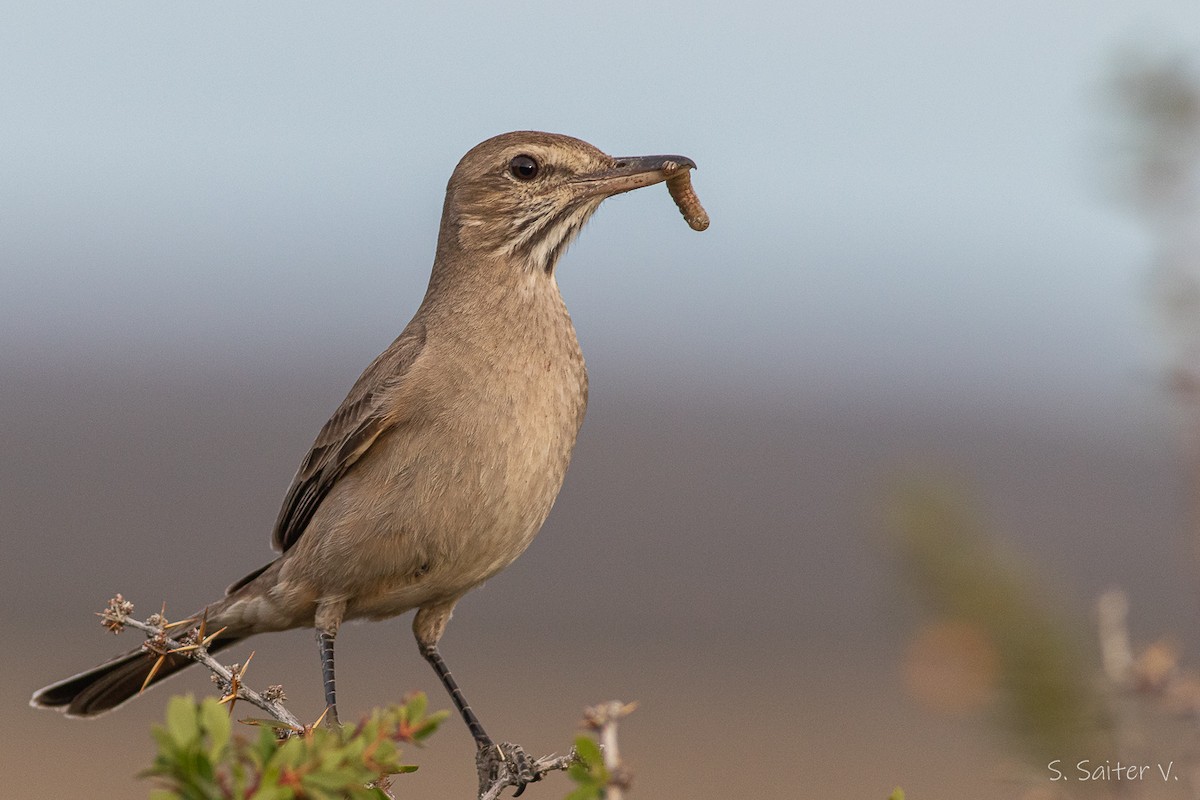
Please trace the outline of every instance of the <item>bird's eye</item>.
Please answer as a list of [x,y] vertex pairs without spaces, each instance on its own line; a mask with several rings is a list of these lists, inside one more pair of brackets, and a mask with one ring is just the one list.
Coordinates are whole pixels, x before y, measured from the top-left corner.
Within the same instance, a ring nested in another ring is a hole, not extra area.
[[535,159],[527,155],[518,155],[511,160],[509,167],[510,173],[515,177],[520,180],[526,181],[531,180],[537,176],[539,172],[539,164]]

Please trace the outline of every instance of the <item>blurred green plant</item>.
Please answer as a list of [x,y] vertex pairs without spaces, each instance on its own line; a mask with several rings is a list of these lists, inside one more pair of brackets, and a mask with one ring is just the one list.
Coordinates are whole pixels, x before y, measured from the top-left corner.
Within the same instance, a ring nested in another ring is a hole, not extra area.
[[603,759],[601,749],[595,740],[585,735],[580,735],[575,740],[575,752],[579,759],[568,768],[568,775],[576,784],[576,788],[567,796],[566,800],[602,800],[611,777]]
[[391,797],[385,790],[391,775],[415,771],[418,767],[400,762],[399,743],[419,745],[434,733],[449,712],[427,713],[427,697],[422,693],[411,695],[403,705],[377,710],[359,724],[333,729],[317,725],[281,740],[280,733],[290,727],[274,720],[250,720],[261,728],[256,738],[249,739],[233,735],[229,710],[212,697],[198,702],[190,696],[173,698],[168,705],[165,725],[154,729],[158,750],[152,766],[142,774],[155,779],[161,785],[150,794],[151,800],[331,800],[343,798],[362,800]]
[[913,484],[899,492],[892,508],[892,529],[913,586],[939,615],[970,625],[990,641],[997,660],[997,689],[1005,725],[1026,752],[1038,760],[1082,752],[1093,758],[1109,750],[1104,702],[1095,685],[1095,671],[1077,632],[1090,627],[1085,620],[1065,621],[1058,610],[1052,612],[1041,598],[1034,572],[1016,555],[1002,552],[984,531],[978,516],[962,496],[935,484]]
[[[400,762],[399,743],[419,745],[435,732],[449,712],[428,713],[425,693],[415,693],[401,705],[376,711],[357,725],[329,729],[317,723],[300,730],[274,719],[242,720],[260,730],[254,739],[234,735],[229,709],[214,697],[197,702],[192,696],[174,697],[168,704],[165,725],[153,729],[158,748],[153,764],[140,775],[159,783],[150,795],[151,800],[387,800],[391,776],[415,771],[418,767]],[[581,734],[570,754],[558,759],[546,758],[541,770],[566,769],[576,785],[567,800],[595,800],[616,795],[629,778],[620,766],[608,767],[597,739]],[[504,786],[497,783],[490,791],[496,795]]]

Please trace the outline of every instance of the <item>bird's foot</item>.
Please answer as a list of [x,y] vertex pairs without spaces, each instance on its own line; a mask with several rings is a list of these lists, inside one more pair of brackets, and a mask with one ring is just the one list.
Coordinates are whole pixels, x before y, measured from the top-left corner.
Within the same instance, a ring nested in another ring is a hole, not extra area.
[[536,768],[536,762],[518,745],[506,742],[498,744],[490,742],[481,742],[477,750],[476,761],[479,783],[479,798],[498,797],[503,788],[510,786],[517,787],[513,797],[521,796],[528,783],[539,781],[544,773]]

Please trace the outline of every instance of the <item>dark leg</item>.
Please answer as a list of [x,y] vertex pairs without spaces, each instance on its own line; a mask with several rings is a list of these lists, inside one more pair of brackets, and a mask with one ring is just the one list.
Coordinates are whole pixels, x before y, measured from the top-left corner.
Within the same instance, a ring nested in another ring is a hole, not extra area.
[[497,745],[485,731],[469,704],[435,645],[421,643],[419,647],[423,656],[431,665],[446,689],[468,728],[477,745],[476,765],[479,776],[480,795],[496,781],[504,769],[511,777],[508,785],[515,785],[517,790],[512,797],[520,797],[528,783],[539,780],[541,775],[535,771],[535,765],[521,747],[507,742]]
[[457,684],[444,660],[438,651],[436,645],[420,645],[421,654],[431,665],[446,689],[468,728],[472,736],[480,748],[489,747],[494,747],[494,742],[484,729],[469,705],[463,693]]
[[327,723],[335,727],[340,725],[336,705],[336,695],[334,665],[334,646],[335,634],[324,631],[318,631],[317,636],[320,648],[322,668],[323,685],[327,707]]

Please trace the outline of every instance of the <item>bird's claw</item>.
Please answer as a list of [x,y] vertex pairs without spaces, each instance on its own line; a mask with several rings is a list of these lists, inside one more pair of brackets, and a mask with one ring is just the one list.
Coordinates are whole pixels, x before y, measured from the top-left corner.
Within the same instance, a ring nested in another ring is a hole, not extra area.
[[513,797],[520,797],[528,784],[540,780],[544,774],[536,770],[536,763],[521,746],[507,742],[498,744],[481,743],[477,752],[477,767],[480,779],[480,792],[481,796],[486,792],[487,788],[500,782],[505,785],[517,787]]

